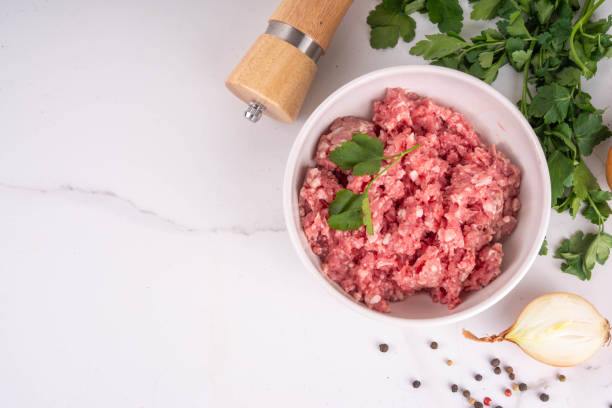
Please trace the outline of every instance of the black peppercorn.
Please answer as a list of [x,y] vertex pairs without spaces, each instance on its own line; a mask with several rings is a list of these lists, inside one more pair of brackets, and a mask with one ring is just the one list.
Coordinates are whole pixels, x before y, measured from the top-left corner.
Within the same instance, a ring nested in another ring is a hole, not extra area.
[[482,375],[478,374],[476,374],[474,378],[475,378],[476,381],[481,381],[483,379]]
[[492,366],[496,367],[500,365],[500,360],[497,358],[495,358],[490,362]]
[[502,374],[501,373],[501,368],[499,367],[495,367],[494,370],[493,370],[496,375]]
[[418,380],[416,380],[412,382],[412,386],[415,388],[419,388],[421,386],[421,382]]
[[548,401],[549,399],[549,395],[545,393],[541,393],[539,396],[540,400],[544,402]]
[[474,408],[483,408],[483,405],[480,401],[476,401],[474,404]]
[[379,348],[380,352],[382,352],[384,353],[388,351],[389,350],[389,346],[387,344],[383,343],[381,344],[379,344]]
[[452,384],[451,389],[452,392],[454,393],[458,391],[458,385],[456,384]]
[[468,390],[464,390],[462,394],[465,398],[469,398],[470,396],[470,391]]
[[527,386],[525,383],[520,383],[519,385],[519,389],[521,392],[526,391],[528,387]]
[[436,349],[438,348],[438,343],[434,341],[430,343],[430,348],[435,350]]

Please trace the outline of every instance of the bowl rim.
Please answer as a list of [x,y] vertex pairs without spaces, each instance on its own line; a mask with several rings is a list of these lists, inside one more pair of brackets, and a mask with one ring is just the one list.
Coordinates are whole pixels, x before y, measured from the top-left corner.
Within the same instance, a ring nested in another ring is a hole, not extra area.
[[[427,65],[400,65],[372,71],[353,79],[330,94],[310,115],[301,128],[291,148],[286,164],[283,182],[283,213],[290,240],[302,263],[335,298],[353,310],[370,318],[403,326],[422,327],[455,323],[464,320],[484,311],[498,302],[512,290],[528,272],[537,257],[540,247],[537,243],[543,242],[548,228],[551,211],[551,193],[550,178],[546,159],[539,141],[531,126],[523,115],[511,101],[489,84],[468,74],[449,68]],[[473,86],[499,100],[509,113],[517,119],[533,142],[538,158],[539,176],[544,178],[542,207],[540,213],[540,220],[534,240],[534,244],[518,268],[518,272],[503,286],[483,301],[460,312],[446,316],[430,318],[413,319],[393,316],[375,311],[348,298],[328,282],[322,271],[313,264],[306,254],[307,249],[301,245],[299,233],[303,233],[301,226],[295,223],[292,207],[293,183],[298,157],[306,141],[307,136],[323,111],[338,97],[364,83],[393,74],[413,74],[416,73],[426,73],[449,76]]]

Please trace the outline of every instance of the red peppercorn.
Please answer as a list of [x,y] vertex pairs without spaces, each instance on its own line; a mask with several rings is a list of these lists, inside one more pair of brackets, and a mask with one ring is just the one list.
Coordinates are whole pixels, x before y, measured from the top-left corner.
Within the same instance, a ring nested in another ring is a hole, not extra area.
[[512,391],[510,389],[506,388],[504,391],[504,394],[508,397],[510,397],[512,395]]
[[491,402],[491,398],[487,397],[485,397],[483,401],[486,406],[489,406]]

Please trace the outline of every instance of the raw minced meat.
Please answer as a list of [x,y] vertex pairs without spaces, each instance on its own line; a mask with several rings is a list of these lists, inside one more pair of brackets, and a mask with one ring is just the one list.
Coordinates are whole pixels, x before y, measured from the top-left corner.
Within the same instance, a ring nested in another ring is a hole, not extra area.
[[[520,170],[493,145],[485,146],[461,113],[437,104],[430,99],[396,88],[387,90],[385,99],[374,103],[374,118],[370,121],[352,117],[337,118],[321,137],[315,155],[316,166],[307,170],[299,198],[301,224],[312,250],[321,260],[324,273],[358,301],[377,311],[389,312],[389,302],[399,301],[419,291],[427,291],[434,301],[447,304],[450,310],[460,304],[460,292],[481,289],[499,275],[503,255],[501,239],[510,234],[516,225],[519,207]],[[364,226],[354,231],[331,230],[327,224],[329,204],[334,200],[337,191],[346,188],[361,194],[373,176],[353,176],[350,171],[343,171],[329,159],[329,153],[343,142],[352,139],[353,133],[366,133],[383,141],[385,157],[395,155],[418,143],[420,148],[410,153],[373,183],[369,196],[375,235],[367,235]]]

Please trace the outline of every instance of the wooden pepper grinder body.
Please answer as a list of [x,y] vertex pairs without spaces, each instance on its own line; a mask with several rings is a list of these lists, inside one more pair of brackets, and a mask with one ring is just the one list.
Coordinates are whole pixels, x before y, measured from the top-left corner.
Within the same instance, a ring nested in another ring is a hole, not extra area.
[[294,121],[300,109],[317,69],[317,61],[320,55],[326,52],[333,35],[353,0],[283,0],[269,20],[269,26],[265,33],[260,36],[227,79],[225,84],[231,92],[249,105],[245,116],[253,122],[257,121],[262,113],[282,122],[289,123]]

